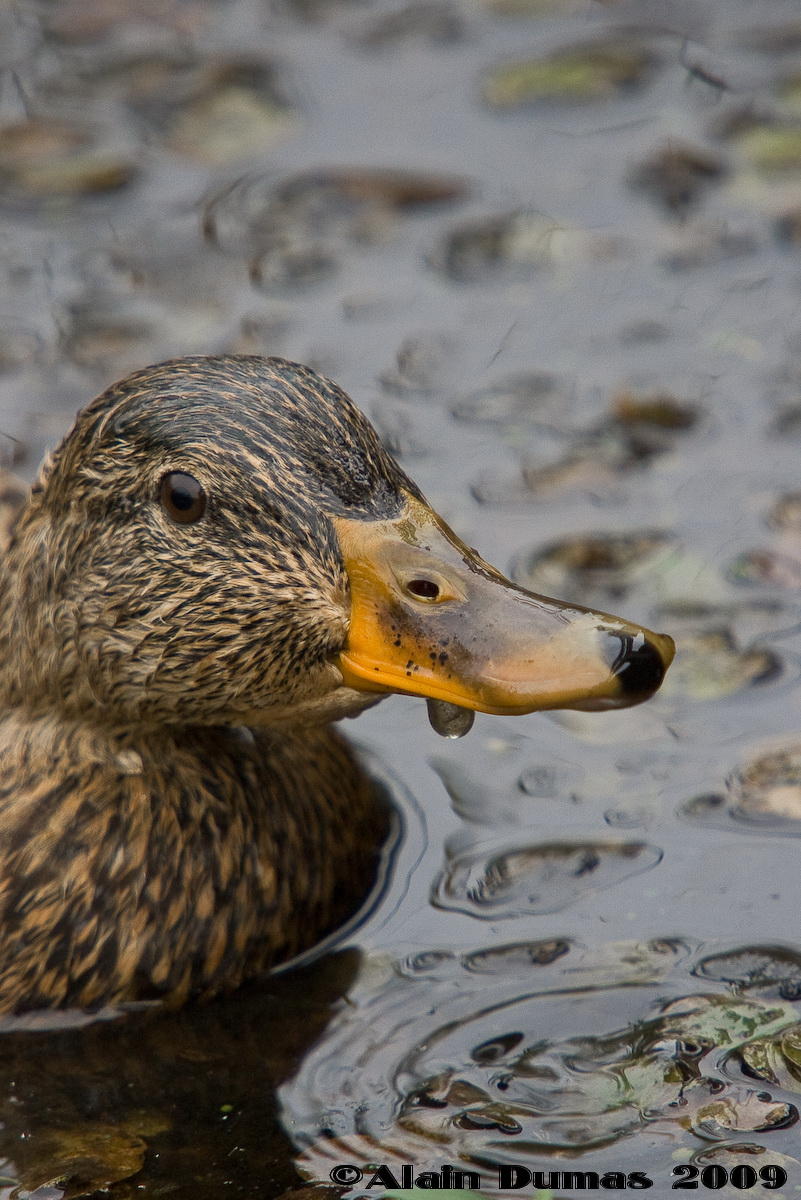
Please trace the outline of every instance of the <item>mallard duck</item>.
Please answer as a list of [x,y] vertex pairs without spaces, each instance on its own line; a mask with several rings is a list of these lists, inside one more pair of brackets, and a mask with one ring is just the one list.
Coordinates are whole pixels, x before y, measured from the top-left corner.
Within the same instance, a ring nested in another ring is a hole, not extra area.
[[15,523],[0,572],[0,1010],[97,1005],[140,999],[183,1000],[226,990],[313,945],[353,911],[368,890],[387,818],[331,723],[397,691],[425,697],[449,709],[518,714],[553,707],[602,708],[634,704],[655,692],[674,653],[670,639],[604,615],[547,600],[517,588],[457,539],[381,445],[369,422],[335,384],[298,364],[274,358],[220,356],[179,359],[138,371],[110,388],[81,412],[72,431],[47,461]]

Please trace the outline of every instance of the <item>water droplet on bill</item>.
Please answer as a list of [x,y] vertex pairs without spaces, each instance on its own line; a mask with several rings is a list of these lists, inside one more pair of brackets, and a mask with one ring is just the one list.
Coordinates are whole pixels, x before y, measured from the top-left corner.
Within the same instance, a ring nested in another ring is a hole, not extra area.
[[430,698],[427,702],[428,715],[431,726],[440,736],[451,739],[460,738],[469,732],[474,722],[475,712],[441,700]]

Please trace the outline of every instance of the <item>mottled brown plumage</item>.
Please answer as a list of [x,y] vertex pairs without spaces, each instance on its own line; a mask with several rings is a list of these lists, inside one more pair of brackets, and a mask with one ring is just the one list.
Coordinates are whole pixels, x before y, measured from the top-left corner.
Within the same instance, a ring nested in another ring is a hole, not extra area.
[[327,725],[393,691],[410,691],[448,709],[517,713],[556,707],[608,708],[640,702],[658,687],[674,651],[670,639],[622,621],[533,595],[507,581],[448,529],[381,446],[370,424],[337,386],[296,363],[251,356],[177,359],[133,374],[91,403],[45,466],[7,541],[0,565],[0,1011],[161,998],[171,1003],[226,990],[311,946],[358,908],[370,889],[390,818],[346,746]]
[[[369,425],[341,391],[304,368],[280,360],[215,358],[182,360],[141,371],[106,392],[81,413],[73,431],[47,463],[15,525],[0,577],[0,1010],[162,997],[171,1002],[224,990],[315,943],[351,913],[369,890],[388,818],[346,746],[323,722],[362,708],[376,698],[345,688],[331,658],[346,636],[348,586],[327,513],[385,516],[398,508],[398,485],[415,490],[380,446]],[[172,523],[158,502],[158,481],[171,469],[193,473],[209,497],[205,519],[191,526]]]

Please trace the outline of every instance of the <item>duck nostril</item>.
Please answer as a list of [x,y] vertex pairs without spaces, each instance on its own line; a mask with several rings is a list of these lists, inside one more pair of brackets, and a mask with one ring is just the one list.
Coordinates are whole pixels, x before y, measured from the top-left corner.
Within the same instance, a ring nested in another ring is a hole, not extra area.
[[405,589],[417,597],[428,600],[436,600],[439,596],[440,592],[440,588],[433,580],[422,578],[417,578],[407,582]]
[[658,649],[641,634],[635,636],[615,634],[622,646],[611,664],[611,671],[619,681],[622,693],[627,697],[633,699],[637,697],[644,699],[653,694],[661,684],[668,667]]

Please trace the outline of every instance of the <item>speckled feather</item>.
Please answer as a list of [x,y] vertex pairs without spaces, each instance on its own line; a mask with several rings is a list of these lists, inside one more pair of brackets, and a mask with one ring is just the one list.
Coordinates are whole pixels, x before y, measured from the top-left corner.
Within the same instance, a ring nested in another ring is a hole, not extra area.
[[[80,414],[74,430],[47,463],[16,523],[0,572],[0,850],[0,1010],[161,997],[173,1002],[224,990],[313,944],[350,914],[369,890],[388,818],[344,743],[324,723],[362,708],[369,699],[344,687],[332,661],[348,634],[348,584],[329,513],[369,520],[398,513],[405,493],[420,494],[380,445],[369,423],[335,385],[298,365],[275,359],[221,357],[177,360],[141,371],[107,391]],[[175,525],[158,504],[158,483],[166,471],[186,471],[202,482],[207,511],[197,524]]]

